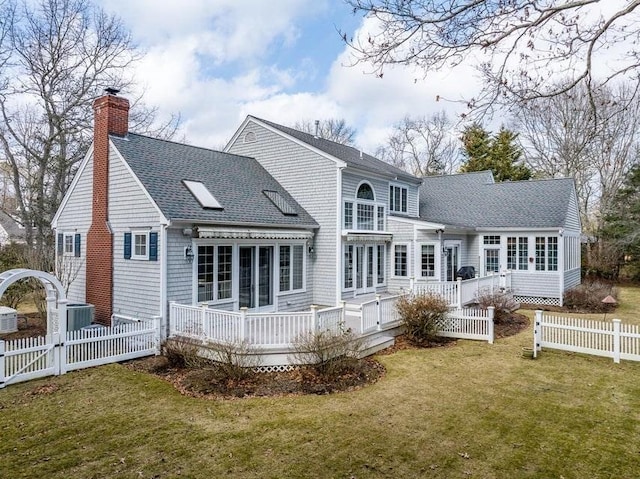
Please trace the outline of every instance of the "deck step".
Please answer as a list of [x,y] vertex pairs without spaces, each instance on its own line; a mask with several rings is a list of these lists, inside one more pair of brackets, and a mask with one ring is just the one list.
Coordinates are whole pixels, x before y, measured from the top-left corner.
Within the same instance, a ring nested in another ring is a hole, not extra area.
[[367,340],[360,354],[360,357],[366,357],[374,354],[395,344],[395,339],[393,336],[385,335],[373,336],[370,340]]

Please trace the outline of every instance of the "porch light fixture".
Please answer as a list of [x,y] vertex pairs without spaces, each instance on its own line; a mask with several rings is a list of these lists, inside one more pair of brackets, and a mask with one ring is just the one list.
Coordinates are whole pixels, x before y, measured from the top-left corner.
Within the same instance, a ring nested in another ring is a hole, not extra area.
[[188,262],[193,262],[194,257],[194,253],[192,247],[193,246],[186,246],[184,252],[185,250],[185,257]]

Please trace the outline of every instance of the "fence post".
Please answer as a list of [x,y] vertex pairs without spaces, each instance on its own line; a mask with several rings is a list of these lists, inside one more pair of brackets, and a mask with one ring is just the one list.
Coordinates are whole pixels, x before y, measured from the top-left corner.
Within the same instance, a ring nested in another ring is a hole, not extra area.
[[488,340],[489,344],[493,344],[494,342],[494,325],[495,307],[493,306],[488,306],[487,310],[488,314],[488,327],[487,331],[488,335]]
[[245,331],[247,314],[248,308],[246,307],[241,307],[240,309],[241,319],[240,323],[239,334],[240,336],[239,341],[242,342],[245,340]]
[[4,340],[0,340],[0,389],[4,388],[5,386],[5,344]]
[[346,301],[341,299],[340,304],[342,309],[341,310],[340,320],[339,329],[344,332],[346,325]]
[[155,355],[159,355],[161,350],[162,334],[162,316],[153,316],[152,321],[153,319],[154,337],[154,341]]
[[621,329],[621,319],[613,319],[613,357],[614,363],[620,363],[621,345],[620,337]]
[[318,311],[318,305],[314,304],[313,303],[310,307],[311,313],[311,324],[312,328],[311,328],[313,332],[317,332],[319,330],[318,317],[317,313]]
[[67,371],[66,365],[67,355],[67,347],[66,343],[68,338],[67,325],[67,308],[68,300],[58,300],[58,321],[59,325],[58,332],[58,336],[53,335],[54,348],[53,352],[54,362],[54,368],[57,373],[55,374],[65,374]]
[[533,353],[533,357],[536,358],[537,356],[537,352],[542,350],[541,346],[542,330],[543,311],[537,309],[535,312],[534,336]]
[[176,301],[170,301],[169,304],[169,313],[168,322],[169,330],[168,334],[170,338],[171,337],[175,334],[176,327],[175,329],[175,324],[177,321],[177,315],[175,305],[176,305]]
[[462,278],[458,277],[456,281],[457,281],[457,285],[456,304],[457,308],[462,308]]
[[376,313],[377,329],[378,331],[382,330],[382,319],[380,302],[381,296],[378,294],[375,295],[376,303]]
[[410,293],[415,294],[415,279],[412,275],[409,279],[409,287]]

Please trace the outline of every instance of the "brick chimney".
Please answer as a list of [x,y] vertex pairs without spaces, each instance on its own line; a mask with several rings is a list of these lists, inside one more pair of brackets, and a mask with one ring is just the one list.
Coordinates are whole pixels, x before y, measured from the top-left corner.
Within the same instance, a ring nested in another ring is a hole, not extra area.
[[109,155],[109,135],[125,136],[128,131],[128,122],[129,102],[124,98],[116,96],[117,90],[107,89],[107,94],[95,100],[93,104],[94,113],[93,188],[92,215],[92,222],[87,235],[86,279],[86,301],[95,305],[95,321],[110,326],[113,301],[113,234],[110,227],[108,215]]

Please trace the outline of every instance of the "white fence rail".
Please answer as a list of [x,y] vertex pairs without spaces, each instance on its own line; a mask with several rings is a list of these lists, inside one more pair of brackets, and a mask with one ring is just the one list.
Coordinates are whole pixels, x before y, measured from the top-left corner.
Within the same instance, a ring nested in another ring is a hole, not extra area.
[[360,308],[361,316],[360,333],[363,334],[374,331],[386,329],[397,326],[400,320],[396,306],[396,301],[403,295],[397,295],[383,298],[379,296],[375,299],[361,304]]
[[171,302],[170,307],[170,336],[183,336],[205,341],[235,343],[245,342],[251,345],[261,347],[284,347],[291,344],[302,335],[313,331],[324,330],[338,330],[344,323],[344,307],[327,308],[320,310],[313,305],[310,311],[300,312],[260,313],[248,313],[246,308],[238,312],[231,312],[212,309],[205,306],[199,307],[179,304]]
[[160,317],[153,320],[73,331],[65,331],[64,322],[59,324],[61,331],[46,336],[5,341],[0,340],[0,389],[10,384],[47,376],[63,374],[67,371],[127,360],[159,353],[160,329]]
[[448,312],[446,318],[438,323],[438,336],[475,340],[483,340],[493,344],[494,340],[494,307],[488,307],[486,310],[471,308],[458,309]]
[[431,282],[423,283],[410,280],[410,289],[414,294],[430,293],[437,294],[443,297],[451,307],[460,308],[475,301],[477,294],[482,291],[493,292],[499,290],[509,290],[511,287],[511,271],[502,271],[504,272],[491,274],[483,277],[478,277],[467,280],[458,279],[457,281],[437,282]]
[[545,314],[541,311],[536,311],[534,334],[534,357],[544,348],[556,349],[612,358],[616,364],[622,359],[636,361],[640,361],[640,328],[636,325],[624,324],[618,319],[614,319],[610,322],[558,316]]

